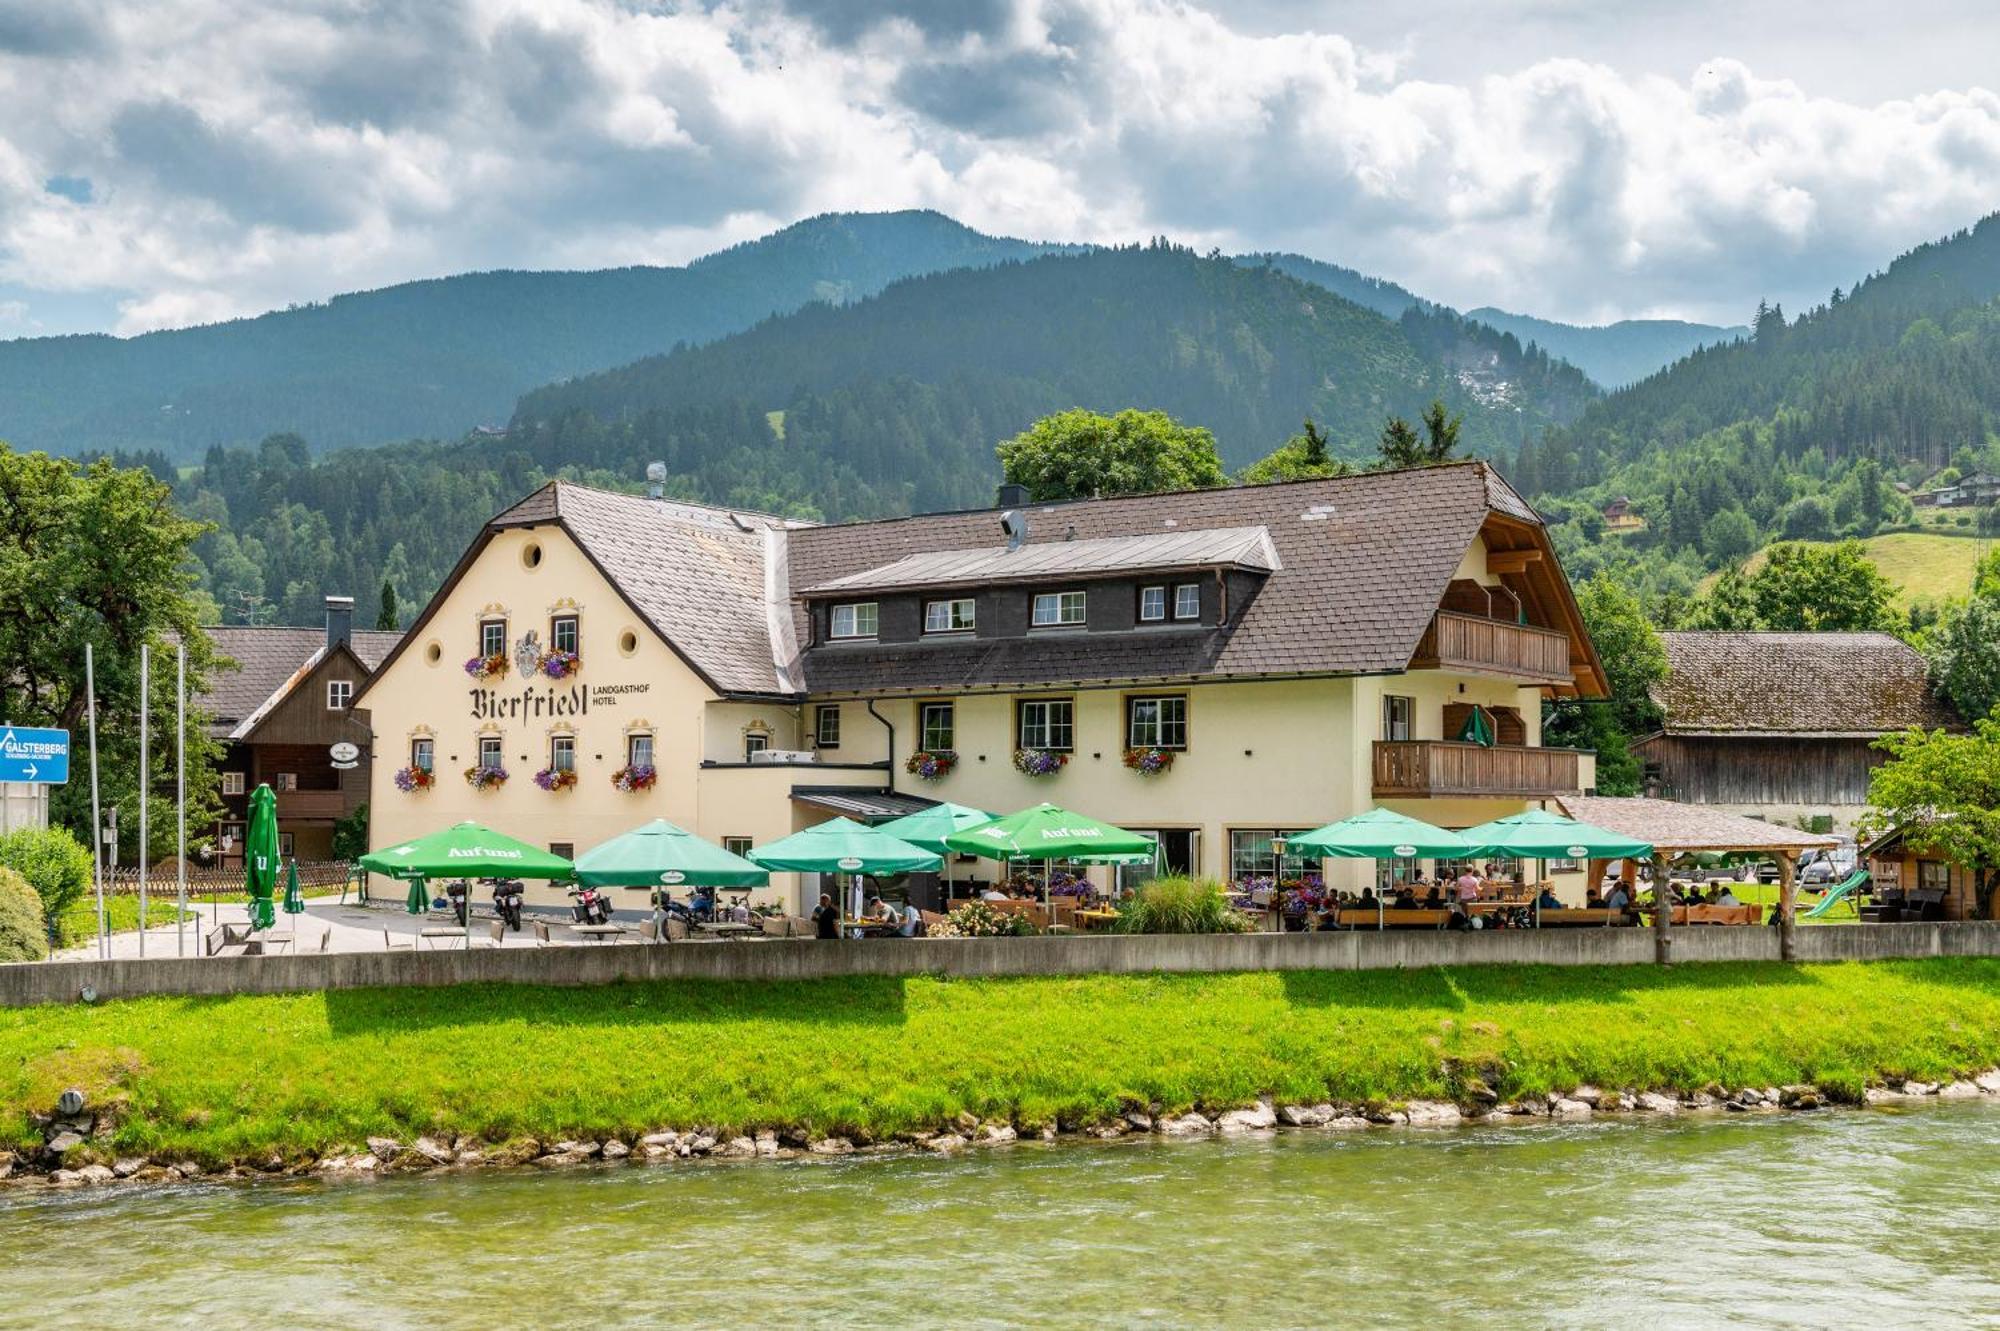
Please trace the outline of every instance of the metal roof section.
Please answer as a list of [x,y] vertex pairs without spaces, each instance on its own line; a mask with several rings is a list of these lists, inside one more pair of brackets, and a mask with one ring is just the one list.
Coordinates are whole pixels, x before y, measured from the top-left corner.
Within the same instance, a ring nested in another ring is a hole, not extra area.
[[797,786],[790,792],[793,802],[863,821],[876,822],[898,818],[933,806],[939,801],[890,791],[842,787]]
[[1070,578],[1229,567],[1269,574],[1283,567],[1266,526],[1181,531],[1098,539],[1045,541],[1018,546],[917,553],[891,563],[830,581],[798,593],[803,596],[824,596],[870,591],[1056,581]]

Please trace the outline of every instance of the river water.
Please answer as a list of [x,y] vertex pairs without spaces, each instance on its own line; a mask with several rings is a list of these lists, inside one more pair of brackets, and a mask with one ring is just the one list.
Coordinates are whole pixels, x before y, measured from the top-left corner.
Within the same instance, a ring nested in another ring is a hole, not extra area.
[[1298,1133],[1251,1139],[1021,1146],[948,1158],[867,1158],[171,1188],[0,1194],[0,1325],[421,1328],[644,1325],[1404,1325],[1827,1326],[2000,1325],[2000,1107],[1983,1102],[1911,1110],[1341,1135]]

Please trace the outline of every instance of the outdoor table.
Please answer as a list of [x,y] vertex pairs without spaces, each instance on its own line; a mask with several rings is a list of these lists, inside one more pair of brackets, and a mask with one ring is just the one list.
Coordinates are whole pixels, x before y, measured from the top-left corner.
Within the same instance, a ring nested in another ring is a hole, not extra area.
[[1073,919],[1088,928],[1114,923],[1119,919],[1120,913],[1114,909],[1094,908],[1074,911]]
[[697,922],[694,926],[697,930],[727,938],[761,932],[761,926],[733,921],[717,921],[713,922]]
[[439,939],[451,940],[445,945],[445,950],[450,950],[450,943],[463,941],[465,937],[465,930],[454,925],[450,927],[432,926],[421,929],[419,937],[423,939],[432,940],[429,945],[432,950],[437,950]]
[[624,926],[616,924],[572,924],[568,927],[575,933],[592,940],[614,941],[617,937],[629,931]]
[[843,921],[843,928],[867,935],[881,935],[894,933],[900,929],[901,921],[886,921],[861,918],[848,918]]

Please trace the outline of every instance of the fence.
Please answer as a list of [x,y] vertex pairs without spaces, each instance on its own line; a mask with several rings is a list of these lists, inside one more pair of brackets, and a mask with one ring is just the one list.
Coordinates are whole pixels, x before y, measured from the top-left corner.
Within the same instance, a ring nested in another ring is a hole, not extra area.
[[[231,893],[242,894],[245,888],[245,876],[242,868],[227,869],[190,865],[187,878],[190,895],[213,896]],[[302,890],[309,891],[340,888],[349,878],[352,869],[347,861],[300,861],[297,865]],[[175,866],[171,861],[148,868],[148,891],[151,896],[172,895],[178,888]],[[136,895],[139,888],[138,868],[121,866],[105,876],[106,895]],[[280,890],[285,886],[281,871]]]

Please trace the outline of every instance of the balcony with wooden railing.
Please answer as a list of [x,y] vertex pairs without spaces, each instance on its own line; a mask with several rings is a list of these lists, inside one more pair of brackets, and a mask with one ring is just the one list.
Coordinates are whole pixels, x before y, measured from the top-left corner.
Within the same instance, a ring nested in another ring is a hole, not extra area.
[[1525,682],[1554,685],[1572,683],[1569,636],[1558,631],[1442,609],[1433,616],[1409,665],[1413,669],[1435,669],[1499,676]]
[[288,819],[339,819],[348,812],[348,797],[342,790],[304,790],[292,789],[276,791],[276,810],[281,826]]
[[1373,747],[1372,791],[1376,798],[1462,796],[1543,797],[1580,793],[1579,751],[1573,749],[1499,745],[1488,747],[1469,741],[1377,741]]

